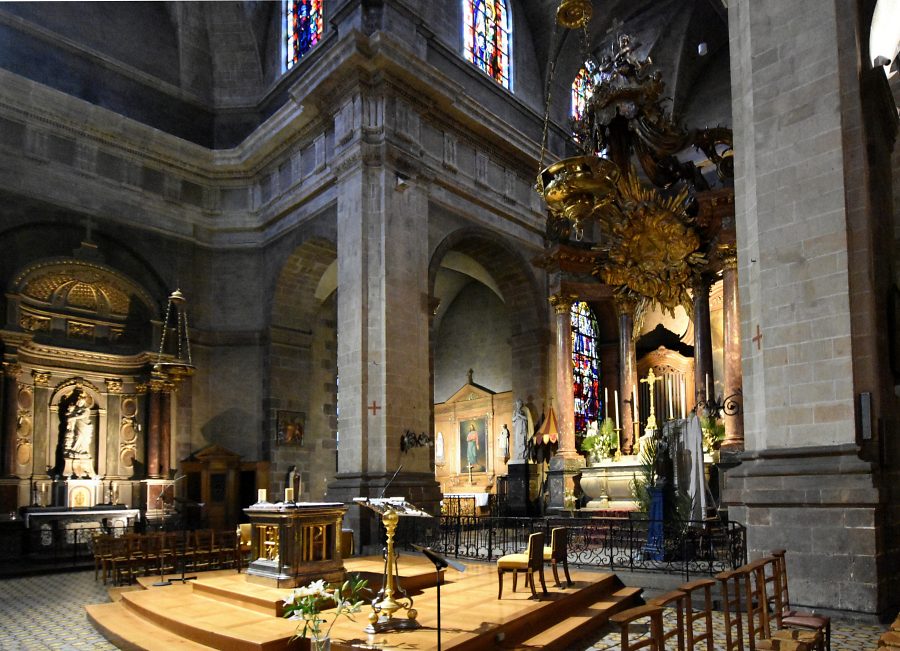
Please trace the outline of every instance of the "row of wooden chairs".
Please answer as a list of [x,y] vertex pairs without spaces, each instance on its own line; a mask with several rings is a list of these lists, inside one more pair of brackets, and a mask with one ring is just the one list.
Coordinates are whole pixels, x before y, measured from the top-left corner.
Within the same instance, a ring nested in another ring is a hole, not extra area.
[[[678,651],[713,650],[712,591],[718,582],[725,624],[726,651],[830,651],[831,626],[830,617],[794,610],[790,605],[784,550],[776,550],[770,555],[731,571],[720,573],[714,579],[702,579],[684,584],[676,590],[652,599],[644,606],[630,609],[612,616],[610,620],[621,627],[621,651],[644,649],[650,651],[664,651],[672,639]],[[645,623],[649,618],[649,635],[634,639],[632,625]],[[667,629],[663,617],[663,608],[672,608],[675,614],[675,626]],[[703,610],[695,610],[693,604],[702,598]]]
[[572,585],[567,563],[568,527],[557,527],[551,530],[551,542],[549,546],[545,546],[545,533],[539,532],[530,534],[526,550],[522,553],[510,554],[500,557],[497,561],[498,578],[499,582],[498,599],[502,598],[503,584],[503,575],[511,572],[513,576],[513,592],[516,592],[518,572],[526,573],[526,587],[531,587],[532,597],[537,597],[535,582],[535,573],[539,576],[543,594],[547,593],[544,575],[544,563],[550,563],[556,585],[561,586],[557,567],[562,564],[567,585]]
[[111,579],[115,585],[131,583],[136,577],[178,572],[183,569],[192,571],[233,568],[242,566],[237,531],[217,531],[205,529],[188,532],[158,532],[142,534],[130,533],[118,536],[103,534],[95,536],[93,540],[93,551],[95,567],[95,581],[101,576],[104,584]]

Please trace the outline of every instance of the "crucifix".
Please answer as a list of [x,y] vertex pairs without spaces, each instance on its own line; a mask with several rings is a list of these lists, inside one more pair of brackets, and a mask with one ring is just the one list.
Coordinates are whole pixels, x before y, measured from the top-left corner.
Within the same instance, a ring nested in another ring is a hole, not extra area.
[[662,381],[663,377],[657,377],[651,367],[647,377],[639,381],[648,385],[649,393],[649,414],[645,429],[645,435],[649,435],[658,428],[655,417],[654,394],[654,384],[657,382]]
[[756,324],[756,336],[752,337],[751,340],[756,343],[757,347],[757,351],[761,349],[761,341],[763,336],[760,330],[759,324]]
[[370,405],[366,408],[371,411],[373,416],[377,415],[377,411],[382,408],[381,406],[377,405],[376,401],[374,400],[373,400],[371,405]]

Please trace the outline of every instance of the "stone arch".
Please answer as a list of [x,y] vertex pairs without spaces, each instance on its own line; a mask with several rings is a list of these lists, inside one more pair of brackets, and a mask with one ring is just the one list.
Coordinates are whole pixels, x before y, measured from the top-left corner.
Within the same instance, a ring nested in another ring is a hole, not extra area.
[[[302,499],[320,499],[324,497],[325,481],[335,473],[337,381],[337,312],[336,291],[321,293],[321,288],[329,283],[322,281],[338,256],[335,244],[326,238],[312,237],[299,244],[287,255],[274,282],[270,312],[266,402],[265,409],[268,423],[266,441],[274,490],[279,494],[290,466],[296,466],[303,490]],[[287,437],[284,431],[296,432],[298,424],[303,431],[298,441],[296,434]]]
[[[544,294],[526,258],[511,242],[486,229],[475,227],[468,227],[456,231],[447,236],[433,251],[429,268],[429,295],[434,297],[436,282],[444,259],[452,252],[462,254],[470,258],[490,275],[500,292],[508,314],[511,363],[510,387],[516,397],[521,396],[539,410],[544,397],[548,394],[548,310]],[[433,321],[431,331],[432,391],[434,386],[434,355],[437,333]],[[435,311],[439,313],[441,306],[436,304]]]

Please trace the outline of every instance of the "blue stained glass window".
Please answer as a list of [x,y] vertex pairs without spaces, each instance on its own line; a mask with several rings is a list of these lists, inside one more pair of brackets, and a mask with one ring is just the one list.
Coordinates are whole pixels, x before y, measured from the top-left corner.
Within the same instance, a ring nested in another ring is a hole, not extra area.
[[284,0],[284,45],[283,70],[288,70],[298,63],[301,58],[320,41],[323,31],[322,0]]
[[573,81],[571,91],[571,117],[577,121],[583,117],[587,101],[593,93],[594,82],[586,67],[583,66]]
[[574,383],[574,412],[575,432],[580,435],[585,432],[589,423],[597,420],[600,413],[601,404],[599,388],[600,378],[600,367],[597,346],[597,321],[590,307],[584,302],[579,302],[572,305],[571,312],[573,373]]
[[506,0],[463,0],[463,28],[464,54],[466,59],[482,70],[508,90],[511,86],[511,22]]

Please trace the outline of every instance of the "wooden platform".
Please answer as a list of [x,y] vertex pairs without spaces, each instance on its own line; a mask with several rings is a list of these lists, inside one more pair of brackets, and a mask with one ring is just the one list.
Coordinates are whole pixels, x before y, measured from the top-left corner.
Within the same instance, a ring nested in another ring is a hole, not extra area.
[[[297,623],[281,618],[282,601],[290,590],[270,588],[245,581],[245,575],[230,571],[201,573],[196,581],[163,587],[152,587],[155,578],[141,579],[143,589],[121,592],[115,603],[86,606],[89,620],[108,639],[122,649],[225,649],[239,651],[260,651],[309,648],[305,640],[290,642]],[[605,625],[611,614],[640,603],[640,588],[626,588],[614,574],[572,570],[573,588],[555,587],[549,567],[546,571],[548,593],[535,600],[520,580],[517,593],[512,592],[511,577],[506,577],[503,600],[497,600],[497,576],[494,564],[468,563],[466,573],[447,572],[441,590],[442,648],[456,651],[535,648],[563,649]],[[332,629],[332,650],[337,651],[356,649],[402,649],[412,651],[436,648],[436,592],[434,566],[418,554],[404,554],[400,560],[401,585],[412,595],[422,629],[371,635],[362,632],[367,622],[367,608],[353,622],[342,618]],[[371,577],[370,585],[380,583],[383,561],[378,557],[346,559],[346,570]]]

